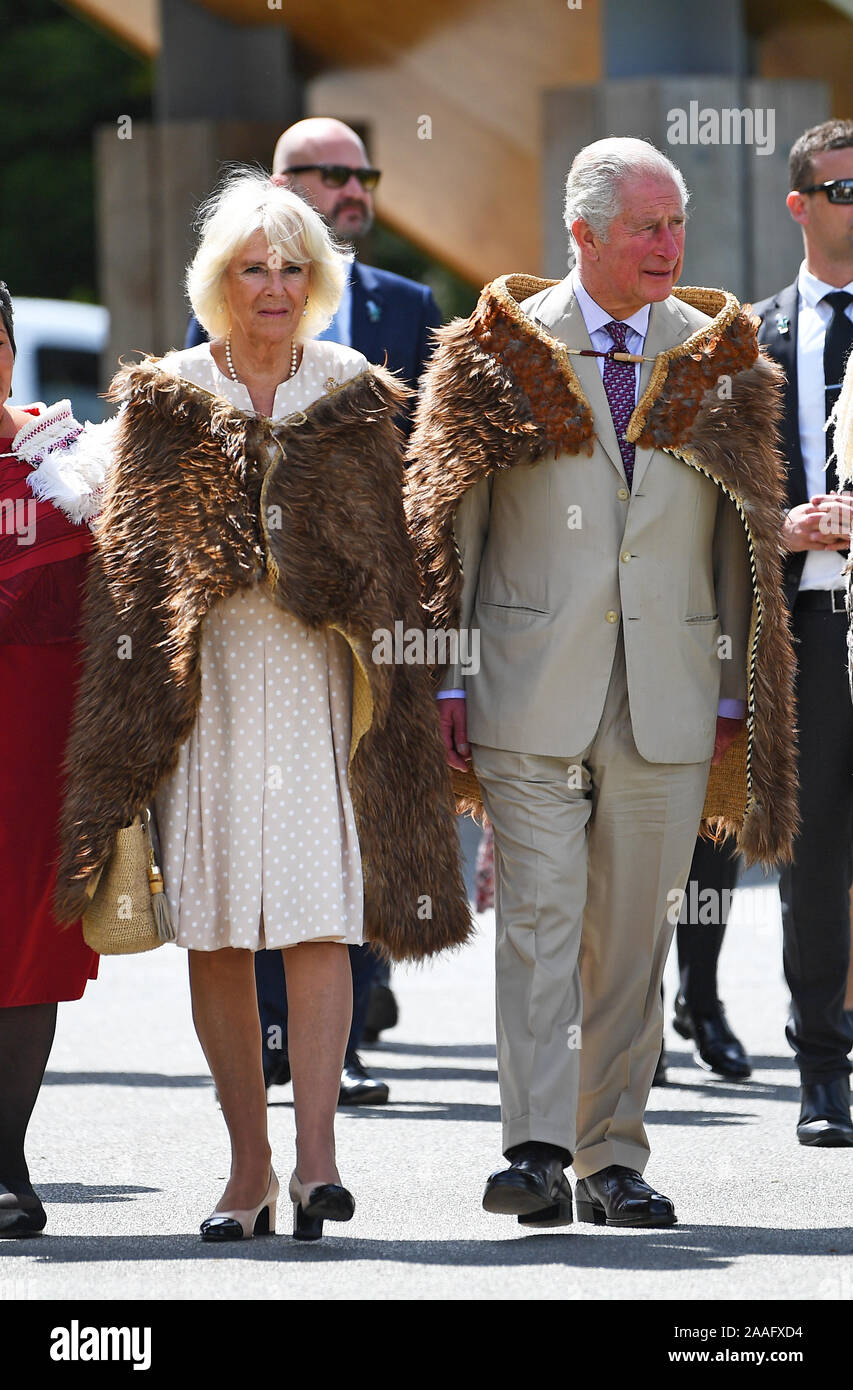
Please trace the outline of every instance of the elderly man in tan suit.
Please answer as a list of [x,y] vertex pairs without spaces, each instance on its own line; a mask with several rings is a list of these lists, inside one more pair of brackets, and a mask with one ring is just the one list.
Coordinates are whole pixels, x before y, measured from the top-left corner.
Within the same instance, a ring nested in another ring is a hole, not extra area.
[[437,627],[479,630],[480,661],[446,669],[440,691],[442,725],[459,792],[481,797],[495,832],[498,1056],[506,1169],[488,1179],[485,1210],[514,1215],[525,1225],[564,1225],[572,1220],[572,1197],[563,1168],[574,1163],[580,1219],[617,1226],[670,1226],[674,1205],[641,1178],[649,1150],[642,1119],[662,1038],[661,978],[703,809],[753,857],[772,862],[787,855],[795,819],[791,706],[792,659],[781,594],[777,536],[783,492],[774,435],[778,409],[778,374],[757,351],[754,320],[725,291],[674,289],[683,262],[687,193],[676,166],[645,141],[612,138],[580,152],[567,178],[566,216],[577,265],[559,284],[513,275],[487,285],[472,318],[445,327],[421,398],[407,486],[410,521],[424,576],[426,605]]

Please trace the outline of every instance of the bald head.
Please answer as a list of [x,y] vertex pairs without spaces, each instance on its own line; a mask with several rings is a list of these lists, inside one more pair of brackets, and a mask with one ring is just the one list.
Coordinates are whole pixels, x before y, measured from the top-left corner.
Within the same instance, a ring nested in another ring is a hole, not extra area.
[[[372,194],[364,189],[354,172],[338,187],[325,185],[319,166],[341,166],[351,171],[361,170],[368,166],[366,149],[360,137],[342,121],[325,117],[313,117],[301,120],[283,132],[276,145],[273,163],[273,179],[286,185],[314,206],[334,232],[342,239],[348,241],[365,235],[373,224],[374,208]],[[288,173],[293,169],[300,169],[296,174]]]
[[367,164],[367,154],[363,143],[357,134],[343,122],[334,118],[314,117],[301,120],[284,131],[276,144],[273,162],[273,174],[283,174],[290,166],[316,163],[342,163],[360,167]]

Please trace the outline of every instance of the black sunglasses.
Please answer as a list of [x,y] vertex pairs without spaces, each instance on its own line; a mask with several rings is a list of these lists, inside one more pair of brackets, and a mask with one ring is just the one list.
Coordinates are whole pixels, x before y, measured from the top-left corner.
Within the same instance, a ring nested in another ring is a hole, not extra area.
[[853,204],[853,178],[831,180],[821,184],[811,186],[798,190],[804,194],[808,194],[820,192],[825,192],[830,203],[837,204]]
[[360,168],[334,164],[307,164],[299,166],[292,166],[284,171],[289,174],[296,174],[309,171],[319,171],[323,185],[332,188],[342,188],[354,174],[365,191],[371,191],[376,188],[381,176],[381,171],[370,167]]

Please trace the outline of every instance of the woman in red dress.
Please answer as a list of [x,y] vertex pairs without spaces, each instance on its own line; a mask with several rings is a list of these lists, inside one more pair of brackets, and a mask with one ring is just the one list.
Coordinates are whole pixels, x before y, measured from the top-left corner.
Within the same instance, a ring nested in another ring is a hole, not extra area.
[[15,350],[11,299],[0,281],[0,731],[0,891],[3,905],[0,917],[0,1237],[30,1235],[44,1229],[46,1213],[31,1185],[24,1150],[27,1127],[43,1078],[54,1035],[58,1001],[77,999],[97,972],[97,956],[85,945],[79,923],[67,929],[56,925],[52,909],[63,759],[75,685],[80,607],[90,536],[83,511],[76,523],[48,499],[47,474],[59,477],[81,432],[66,401],[49,409],[8,407]]

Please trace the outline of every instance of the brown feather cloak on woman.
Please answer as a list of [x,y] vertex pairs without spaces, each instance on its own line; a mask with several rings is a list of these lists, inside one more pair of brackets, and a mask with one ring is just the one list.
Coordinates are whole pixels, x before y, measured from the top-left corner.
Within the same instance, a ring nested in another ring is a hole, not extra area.
[[453,802],[429,674],[424,664],[383,662],[384,634],[422,629],[414,555],[404,524],[399,439],[392,419],[406,393],[381,367],[365,371],[280,424],[245,411],[163,370],[153,358],[118,372],[110,396],[125,403],[116,431],[115,457],[96,528],[97,544],[88,582],[84,626],[85,664],[69,743],[56,907],[63,920],[76,920],[86,904],[86,886],[109,859],[117,832],[150,802],[193,729],[201,693],[200,637],[205,616],[217,602],[259,582],[268,584],[274,602],[312,629],[331,627],[347,638],[353,656],[353,719],[349,777],[364,871],[365,939],[376,941],[395,959],[419,959],[468,940],[471,922],[459,861]]

